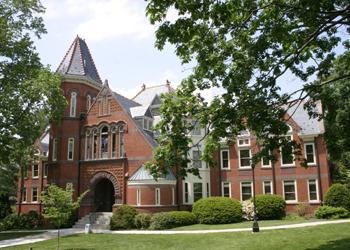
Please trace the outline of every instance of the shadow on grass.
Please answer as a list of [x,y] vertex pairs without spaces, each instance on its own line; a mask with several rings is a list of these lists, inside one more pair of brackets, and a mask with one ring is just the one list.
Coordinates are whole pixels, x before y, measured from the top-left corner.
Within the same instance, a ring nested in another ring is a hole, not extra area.
[[330,241],[325,244],[318,246],[320,247],[314,248],[310,248],[306,250],[349,250],[350,248],[350,238],[345,238],[347,239],[343,239],[332,241]]

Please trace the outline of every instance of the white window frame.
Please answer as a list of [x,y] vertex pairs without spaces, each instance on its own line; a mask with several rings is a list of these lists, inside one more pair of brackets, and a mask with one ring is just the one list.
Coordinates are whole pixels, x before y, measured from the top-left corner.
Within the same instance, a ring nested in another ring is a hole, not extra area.
[[23,187],[22,192],[22,203],[27,203],[27,187]]
[[70,117],[76,117],[76,113],[77,99],[77,93],[75,92],[71,92],[70,103]]
[[204,187],[203,182],[194,182],[192,183],[193,187],[193,202],[195,202],[195,186],[194,188],[195,184],[201,184],[201,198],[200,199],[204,197],[204,192],[203,191]]
[[[69,161],[73,161],[74,159],[74,147],[75,141],[73,137],[69,137],[68,139],[67,150],[67,160]],[[70,144],[72,144],[72,158],[69,157],[70,149]]]
[[252,157],[251,148],[245,147],[240,147],[238,148],[238,152],[239,168],[242,169],[249,169],[251,168],[251,164],[248,165],[250,166],[241,166],[241,150],[249,150],[249,159],[251,160]]
[[49,167],[48,163],[43,163],[43,178],[47,178],[48,172],[48,165]]
[[[320,202],[319,195],[318,180],[319,179],[314,178],[316,179],[308,179],[307,182],[308,198],[309,202],[312,203],[318,203]],[[315,183],[316,189],[316,193],[317,199],[315,200],[311,200],[310,197],[310,181],[314,181]]]
[[[183,182],[183,204],[191,204],[191,186],[189,182]],[[187,192],[188,198],[186,202],[186,185],[187,187]]]
[[[273,188],[272,181],[270,180],[266,180],[262,182],[263,194],[273,194]],[[265,190],[265,183],[270,183],[270,185],[271,193],[266,193]]]
[[192,130],[191,131],[191,136],[201,136],[202,134],[202,130],[198,121],[192,121],[192,126],[194,126]]
[[[287,204],[293,204],[298,203],[298,194],[297,183],[295,179],[294,180],[292,179],[287,179],[289,180],[284,180],[282,181],[283,197],[285,200]],[[285,182],[292,182],[292,181],[294,182],[295,194],[295,200],[286,200],[285,197]]]
[[[272,163],[270,159],[269,161],[269,165],[264,165],[263,159],[264,158],[265,158],[267,157],[263,157],[262,159],[261,157],[261,167],[264,168],[272,168]],[[270,153],[271,155],[271,152]]]
[[156,206],[160,206],[161,202],[160,188],[155,188],[155,204]]
[[175,205],[175,189],[176,188],[172,187],[172,205]]
[[[38,203],[39,199],[39,196],[38,187],[32,187],[31,191],[32,189],[31,196],[31,202],[34,203]],[[34,195],[33,196],[34,190],[36,190],[36,200],[33,199]]]
[[[203,163],[201,159],[202,155],[202,152],[199,148],[191,151],[192,155],[192,167],[195,168],[202,169],[203,167]],[[195,161],[194,156],[194,152],[199,152],[199,159]],[[199,162],[200,164],[200,166],[198,167],[195,166],[195,162]]]
[[55,138],[53,139],[52,154],[52,161],[57,161],[57,150],[58,142],[57,138]]
[[138,188],[136,190],[136,204],[137,206],[141,206],[141,190],[142,189]]
[[224,195],[224,187],[227,186],[229,187],[229,198],[233,197],[232,196],[231,187],[231,182],[229,181],[222,181],[221,185],[222,197],[226,197]]
[[[35,163],[32,165],[32,179],[38,179],[39,177],[39,173],[40,175],[39,170],[40,172],[39,168],[40,170],[39,166],[39,162]],[[37,175],[34,175],[35,171],[34,170],[34,166],[37,166]]]
[[[293,163],[289,163],[285,164],[283,162],[283,150],[282,152],[283,147],[281,147],[280,150],[280,155],[281,167],[295,167],[295,158],[293,152],[293,147],[292,150]],[[291,134],[287,134],[289,135],[285,135],[287,136],[285,137],[290,136],[290,141],[293,141],[293,135]],[[290,127],[289,124],[288,126]]]
[[240,184],[240,200],[243,201],[243,193],[242,191],[243,183],[250,183],[251,195],[252,198],[253,196],[253,188],[252,181],[241,181]]
[[308,165],[316,165],[316,156],[315,143],[313,142],[306,142],[308,143],[304,143],[304,148],[305,158],[307,161],[307,152],[306,147],[307,145],[311,145],[313,149],[313,162],[307,162]]
[[[221,149],[220,152],[220,166],[222,170],[229,170],[230,168],[230,152],[228,148],[226,149]],[[223,152],[227,152],[228,164],[227,168],[224,168],[223,165]]]

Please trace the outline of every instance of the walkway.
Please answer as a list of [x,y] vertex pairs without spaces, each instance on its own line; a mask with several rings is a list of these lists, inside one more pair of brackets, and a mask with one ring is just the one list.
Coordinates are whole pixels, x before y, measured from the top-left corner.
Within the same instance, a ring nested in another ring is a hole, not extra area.
[[[233,229],[229,229],[207,230],[175,231],[165,230],[133,230],[121,231],[99,230],[93,230],[93,233],[112,234],[129,234],[148,235],[152,234],[157,235],[164,234],[162,235],[171,234],[201,234],[216,233],[239,232],[244,232],[251,231],[251,228],[237,228]],[[38,242],[50,239],[57,237],[57,230],[48,230],[42,234],[20,238],[8,240],[0,241],[0,248]],[[309,227],[321,225],[333,224],[346,223],[350,223],[350,219],[341,219],[343,220],[324,221],[310,222],[295,224],[276,226],[260,227],[260,231],[281,229],[300,228]],[[84,233],[84,230],[80,229],[62,229],[60,235],[63,236]]]

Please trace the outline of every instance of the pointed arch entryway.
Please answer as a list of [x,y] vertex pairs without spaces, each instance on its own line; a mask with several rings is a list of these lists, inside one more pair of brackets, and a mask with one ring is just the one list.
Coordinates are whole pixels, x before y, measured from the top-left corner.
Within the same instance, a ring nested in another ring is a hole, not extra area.
[[90,193],[93,197],[93,202],[96,212],[111,212],[114,204],[119,203],[120,197],[121,198],[119,185],[117,179],[114,175],[110,173],[105,171],[101,171],[96,173],[90,180]]

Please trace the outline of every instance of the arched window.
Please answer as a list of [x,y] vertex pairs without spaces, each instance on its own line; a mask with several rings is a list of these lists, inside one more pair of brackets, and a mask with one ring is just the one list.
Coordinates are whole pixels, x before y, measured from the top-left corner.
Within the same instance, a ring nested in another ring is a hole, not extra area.
[[115,137],[116,128],[114,127],[112,127],[111,130],[111,155],[112,158],[115,158],[116,142]]
[[108,158],[108,128],[107,126],[103,126],[100,132],[100,158],[103,159]]
[[96,159],[97,157],[97,129],[94,129],[93,132],[93,143],[92,141],[93,145],[93,159]]
[[292,125],[291,127],[289,124],[287,124],[288,130],[287,132],[290,133],[294,132],[293,131]]
[[86,134],[85,149],[85,160],[89,160],[90,158],[90,130],[86,130]]
[[70,117],[75,117],[76,115],[76,104],[77,94],[76,92],[72,92],[71,94],[70,103]]
[[123,158],[124,156],[124,127],[123,125],[119,125],[118,130],[118,156],[119,158]]
[[91,105],[91,96],[89,95],[87,95],[86,103],[87,101],[86,106],[87,111],[90,109]]

